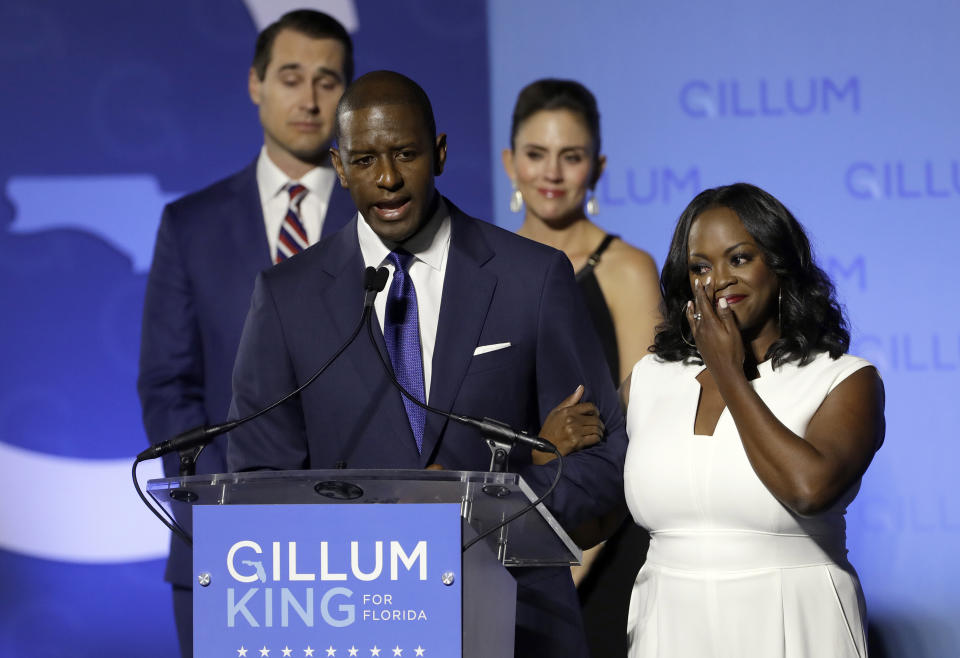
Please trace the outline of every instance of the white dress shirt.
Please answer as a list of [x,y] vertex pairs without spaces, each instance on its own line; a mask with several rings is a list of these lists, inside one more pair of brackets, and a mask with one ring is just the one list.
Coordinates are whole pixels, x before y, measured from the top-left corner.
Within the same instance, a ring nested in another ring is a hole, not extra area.
[[300,182],[308,191],[300,205],[300,218],[306,232],[309,244],[314,244],[319,240],[329,201],[336,179],[335,170],[331,167],[315,167],[295,181],[285,174],[269,157],[264,146],[261,150],[256,167],[256,176],[262,208],[266,232],[270,250],[271,262],[275,261],[279,232],[289,206],[289,194],[283,189],[289,182]]
[[[432,362],[437,332],[444,280],[451,236],[450,217],[448,208],[441,197],[433,217],[417,234],[405,242],[402,247],[414,256],[408,271],[416,290],[425,390],[428,402],[432,375]],[[374,304],[377,318],[382,332],[384,323],[387,294],[392,283],[394,267],[386,258],[398,244],[383,242],[369,226],[359,212],[357,226],[359,244],[365,265],[377,268],[385,265],[390,273],[385,289],[376,298]]]

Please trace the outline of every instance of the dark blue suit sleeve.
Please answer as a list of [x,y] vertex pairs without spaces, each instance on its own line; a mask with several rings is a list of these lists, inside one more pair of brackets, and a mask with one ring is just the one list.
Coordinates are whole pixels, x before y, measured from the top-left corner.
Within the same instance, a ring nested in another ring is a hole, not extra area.
[[[601,517],[623,503],[623,467],[627,444],[625,423],[600,345],[577,288],[569,261],[559,252],[547,272],[540,305],[536,358],[537,394],[541,424],[552,408],[582,383],[585,387],[584,401],[591,401],[597,406],[605,424],[605,437],[600,443],[565,457],[561,482],[546,503],[565,528],[572,529],[587,520]],[[555,477],[558,459],[543,466],[529,466],[521,473],[536,491],[544,492]]]
[[[292,391],[299,385],[286,343],[283,327],[267,279],[261,273],[257,278],[249,312],[244,326],[233,374],[233,397],[229,415],[231,419],[242,418],[258,411]],[[227,444],[227,467],[230,472],[260,469],[302,469],[308,466],[308,453],[304,418],[299,395],[280,406],[232,431]]]
[[[177,221],[169,205],[164,211],[156,239],[154,254],[146,288],[141,335],[138,386],[145,428],[150,442],[155,444],[185,430],[208,422],[204,402],[204,380],[203,357],[195,298],[189,276],[182,259],[176,230]],[[163,462],[168,476],[177,475],[175,456],[170,456]]]

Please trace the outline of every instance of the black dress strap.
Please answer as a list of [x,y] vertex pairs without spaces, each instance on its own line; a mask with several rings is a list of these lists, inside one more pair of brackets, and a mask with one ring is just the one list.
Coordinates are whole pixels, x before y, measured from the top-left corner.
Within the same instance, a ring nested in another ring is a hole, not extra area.
[[590,273],[596,266],[600,262],[602,255],[609,246],[611,242],[620,236],[612,234],[606,234],[596,250],[589,256],[585,265],[576,275],[577,281]]
[[607,234],[599,246],[589,258],[586,265],[576,273],[576,280],[589,315],[596,330],[615,386],[619,386],[619,352],[616,340],[616,333],[612,316],[594,271],[608,245],[618,236]]

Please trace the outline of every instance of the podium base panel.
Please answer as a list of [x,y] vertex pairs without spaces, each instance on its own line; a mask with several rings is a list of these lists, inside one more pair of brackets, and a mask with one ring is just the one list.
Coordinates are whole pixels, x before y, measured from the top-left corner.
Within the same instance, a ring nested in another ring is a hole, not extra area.
[[463,578],[462,635],[463,658],[512,658],[514,654],[514,641],[516,618],[517,587],[515,579],[484,544],[476,544],[463,554]]

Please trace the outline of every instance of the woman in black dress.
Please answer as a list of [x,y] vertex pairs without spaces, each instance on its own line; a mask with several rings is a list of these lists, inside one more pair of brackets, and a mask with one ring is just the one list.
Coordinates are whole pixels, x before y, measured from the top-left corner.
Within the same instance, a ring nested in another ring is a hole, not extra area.
[[[659,278],[652,256],[607,233],[587,217],[600,212],[594,189],[607,161],[601,153],[598,106],[592,93],[576,81],[546,79],[533,82],[521,91],[514,109],[511,132],[511,147],[503,151],[503,164],[513,184],[511,210],[525,214],[518,234],[562,250],[570,260],[604,350],[613,381],[617,386],[653,342],[654,330],[659,322]],[[628,521],[602,546],[584,553],[584,567],[575,568],[574,578],[578,585],[587,635],[593,657],[609,658],[626,656],[626,618],[631,586],[644,558],[647,544],[646,533]]]

